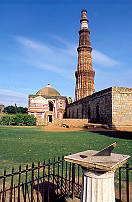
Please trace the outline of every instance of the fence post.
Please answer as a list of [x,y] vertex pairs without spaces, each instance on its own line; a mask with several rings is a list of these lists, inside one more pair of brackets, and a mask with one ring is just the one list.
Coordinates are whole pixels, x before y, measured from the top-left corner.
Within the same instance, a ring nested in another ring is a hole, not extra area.
[[50,201],[50,160],[49,158],[48,169],[48,202]]
[[43,176],[42,189],[42,202],[44,202],[44,195],[45,191],[44,193],[45,187],[45,161],[44,159],[43,166]]
[[14,171],[14,168],[12,168],[12,172],[11,181],[11,187],[10,198],[10,202],[12,202],[13,189],[13,181],[14,173],[13,175]]
[[2,202],[5,202],[5,184],[6,174],[6,170],[4,170],[4,174],[3,185],[3,191]]
[[21,166],[19,166],[19,176],[18,189],[18,202],[20,202],[20,189],[21,177]]
[[55,159],[54,157],[53,166],[53,193],[52,197],[54,198],[55,186],[54,188],[55,184]]
[[71,183],[71,161],[69,164],[69,194],[71,191],[71,185],[70,187]]
[[16,198],[16,193],[15,188],[16,190],[15,185],[14,183],[14,202],[17,200],[15,200]]
[[39,201],[39,187],[40,189],[39,184],[40,171],[40,162],[38,162],[38,173],[37,186],[37,202]]
[[79,197],[79,179],[80,181],[79,176],[80,178],[79,173],[79,168],[80,168],[78,164],[78,192],[77,190],[78,194]]
[[72,167],[72,199],[74,199],[75,195],[74,191],[75,193],[75,164],[73,162]]
[[129,202],[129,163],[127,161],[126,166],[126,184],[127,198],[127,202]]
[[65,196],[67,192],[67,160],[66,163],[66,170],[65,183]]
[[32,163],[32,176],[31,189],[31,202],[33,202],[34,198],[33,196],[34,182],[34,163]]
[[64,156],[62,156],[62,166],[61,179],[61,196],[63,193],[63,168],[64,160]]
[[26,165],[26,170],[25,183],[25,189],[24,202],[26,202],[26,199],[27,195],[26,197],[27,193],[27,181],[28,169],[28,165]]
[[121,166],[119,169],[119,199],[121,202]]
[[60,157],[58,155],[58,165],[57,178],[57,197],[59,193],[58,188],[59,190],[59,173],[60,161]]

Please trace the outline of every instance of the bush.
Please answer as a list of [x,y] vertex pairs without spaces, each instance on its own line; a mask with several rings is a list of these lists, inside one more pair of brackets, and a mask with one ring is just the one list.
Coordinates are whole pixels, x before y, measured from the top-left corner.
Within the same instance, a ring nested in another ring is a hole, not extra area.
[[24,120],[22,119],[24,119],[22,114],[17,114],[15,115],[11,115],[10,118],[10,125],[15,125],[20,126],[24,125]]
[[0,119],[0,125],[10,125],[25,126],[35,126],[36,124],[36,119],[33,115],[23,114],[15,114],[13,115],[2,115]]
[[9,125],[16,125],[15,122],[15,115],[8,115],[9,117]]
[[34,115],[24,115],[24,125],[28,126],[32,126],[36,125],[36,117],[35,119]]
[[2,115],[0,119],[0,125],[9,125],[10,121],[10,116],[8,115]]

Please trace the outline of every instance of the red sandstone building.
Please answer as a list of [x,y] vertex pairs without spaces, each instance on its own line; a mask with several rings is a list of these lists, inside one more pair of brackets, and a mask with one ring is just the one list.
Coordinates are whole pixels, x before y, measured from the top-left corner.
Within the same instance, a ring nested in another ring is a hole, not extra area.
[[92,48],[90,44],[90,39],[89,37],[90,31],[88,27],[87,11],[83,9],[82,13],[82,17],[80,21],[81,25],[81,27],[79,31],[80,38],[79,41],[79,47],[77,48],[78,54],[78,65],[76,73],[75,71],[76,81],[75,100],[76,101],[77,101],[87,96],[91,95],[95,92],[94,85],[94,80],[95,72],[92,68],[92,58],[91,56]]
[[57,119],[63,119],[63,117],[65,110],[66,97],[65,96],[61,96],[59,92],[53,88],[48,84],[49,85],[44,88],[43,88],[40,90],[34,95],[29,95],[28,112],[28,114],[33,114],[37,119],[38,124],[46,124],[49,122],[55,123],[54,122],[54,120]]

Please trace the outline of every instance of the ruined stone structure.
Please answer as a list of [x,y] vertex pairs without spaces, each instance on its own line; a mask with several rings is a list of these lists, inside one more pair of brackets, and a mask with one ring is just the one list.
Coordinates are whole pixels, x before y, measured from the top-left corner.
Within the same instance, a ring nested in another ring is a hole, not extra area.
[[97,92],[90,96],[88,96],[76,102],[71,103],[73,104],[68,105],[67,112],[67,117],[75,119],[75,118],[80,119],[88,119],[88,122],[95,123],[103,123],[108,125],[113,128],[120,129],[127,129],[132,128],[132,88],[116,87],[111,87],[98,92]]
[[44,88],[43,88],[36,93],[36,95],[29,95],[28,110],[28,114],[33,114],[37,119],[37,124],[40,125],[45,125],[50,122],[53,124],[55,119],[63,119],[63,117],[65,110],[66,97],[65,96],[61,96],[59,92],[53,88],[48,84],[49,85]]
[[54,124],[54,125],[59,126],[67,127],[82,128],[85,126],[87,127],[88,123],[88,121],[89,120],[85,119],[80,118],[82,119],[70,118],[69,119],[67,118],[63,119],[55,119]]
[[94,80],[95,72],[92,68],[92,59],[91,55],[92,49],[90,45],[90,39],[89,37],[90,31],[88,27],[87,11],[83,9],[82,13],[82,17],[80,21],[81,25],[81,27],[79,31],[80,38],[79,41],[79,46],[77,50],[78,52],[78,67],[76,73],[75,71],[76,81],[75,100],[76,101],[80,100],[80,99],[93,94],[95,92],[94,85]]
[[[79,41],[78,54],[78,67],[75,73],[76,78],[75,101],[74,103],[71,98],[66,99],[66,97],[60,95],[60,93],[48,85],[47,87],[42,89],[35,94],[37,95],[29,95],[29,100],[28,113],[33,114],[37,117],[37,121],[38,125],[44,125],[50,122],[56,125],[63,126],[61,125],[75,126],[82,127],[88,123],[95,123],[106,124],[112,128],[121,129],[127,129],[132,127],[132,88],[116,87],[111,87],[100,91],[95,93],[94,84],[94,80],[95,72],[92,68],[92,60],[91,53],[92,49],[90,45],[90,41],[89,37],[90,31],[88,27],[88,21],[86,13],[87,13],[85,10],[82,11],[81,26],[79,33],[80,37]],[[65,109],[66,105],[66,111],[67,119],[63,119]]]
[[0,114],[4,112],[3,111],[5,107],[3,104],[0,104]]
[[132,128],[132,88],[116,87],[112,87],[112,127],[115,127],[121,129],[127,128],[126,129]]
[[75,71],[76,79],[75,101],[67,106],[67,117],[74,119],[86,119],[92,123],[101,123],[106,124],[112,128],[123,129],[132,128],[132,88],[116,87],[111,87],[107,89],[102,90],[98,92],[94,93],[94,77],[95,73],[92,69],[92,62],[91,53],[92,49],[90,45],[89,34],[90,32],[88,28],[88,21],[85,10],[82,10],[81,28],[79,32],[80,36],[78,52],[78,67],[76,73]]

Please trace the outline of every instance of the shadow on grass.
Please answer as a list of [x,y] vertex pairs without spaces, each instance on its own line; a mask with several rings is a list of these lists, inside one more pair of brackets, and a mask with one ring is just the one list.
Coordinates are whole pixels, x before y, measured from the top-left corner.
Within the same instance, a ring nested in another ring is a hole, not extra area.
[[[41,195],[41,200],[43,197],[44,201],[45,202],[66,202],[66,197],[65,199],[66,195],[64,193],[62,194],[60,193],[60,189],[59,189],[57,194],[57,185],[53,185],[53,183],[51,182],[47,183],[49,182],[45,181],[44,184],[42,183],[39,184],[39,192]],[[35,184],[34,189],[38,191],[38,185],[36,185]]]
[[124,131],[100,131],[96,130],[98,131],[90,131],[94,133],[98,133],[98,134],[107,136],[121,139],[125,139],[132,140],[132,132]]

